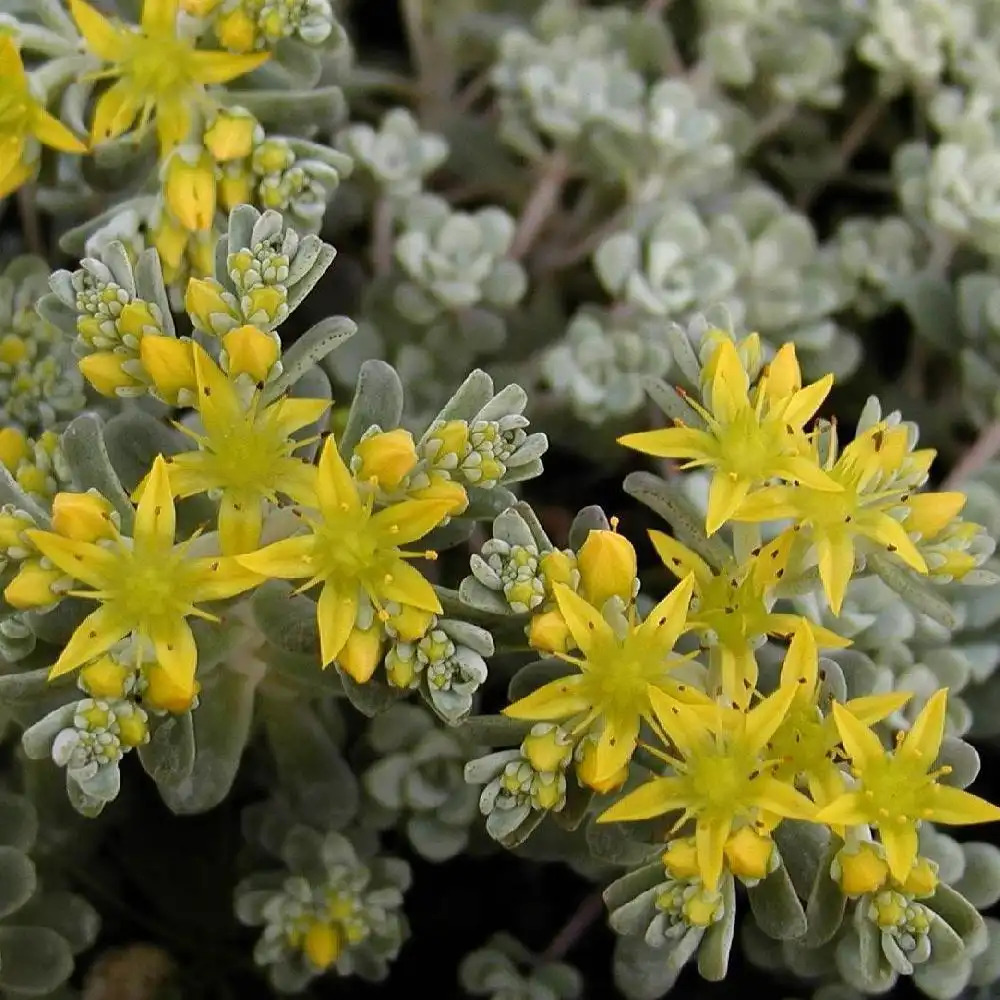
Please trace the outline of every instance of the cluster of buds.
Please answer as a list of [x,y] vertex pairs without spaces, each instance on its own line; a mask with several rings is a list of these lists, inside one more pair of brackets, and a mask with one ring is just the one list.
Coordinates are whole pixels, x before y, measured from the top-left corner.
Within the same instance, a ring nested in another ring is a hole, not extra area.
[[44,431],[34,440],[15,428],[7,427],[0,430],[0,464],[10,473],[21,490],[29,497],[48,505],[56,493],[71,482],[70,472],[63,455],[59,435],[53,431]]
[[343,31],[336,20],[329,0],[181,0],[181,6],[187,13],[209,20],[220,44],[229,51],[241,53],[256,50],[272,48],[283,39],[294,37],[309,45],[316,46],[327,42],[335,31],[341,35]]

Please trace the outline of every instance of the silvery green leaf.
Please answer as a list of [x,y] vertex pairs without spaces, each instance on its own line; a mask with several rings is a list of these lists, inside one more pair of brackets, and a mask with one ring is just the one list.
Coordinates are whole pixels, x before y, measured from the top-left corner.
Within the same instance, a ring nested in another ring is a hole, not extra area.
[[8,792],[0,792],[0,846],[16,848],[21,851],[30,851],[35,842],[38,831],[38,817],[35,809],[28,798]]
[[325,242],[320,245],[319,251],[308,270],[295,284],[291,285],[286,303],[290,314],[300,305],[316,285],[320,279],[333,262],[336,255],[336,250]]
[[668,992],[676,981],[679,971],[667,963],[663,948],[652,948],[638,937],[618,937],[615,941],[613,961],[613,975],[615,985],[628,1000],[657,1000]]
[[968,986],[972,971],[972,964],[968,957],[964,955],[951,962],[936,963],[932,960],[916,968],[913,978],[915,984],[923,994],[934,1000],[953,1000],[963,994]]
[[962,939],[967,948],[974,951],[982,947],[986,940],[986,931],[982,916],[970,902],[960,893],[951,887],[942,883],[937,888],[933,896],[922,902],[942,918]]
[[155,248],[148,248],[140,253],[134,266],[134,274],[137,296],[157,306],[162,316],[162,327],[165,335],[172,337],[176,335],[170,304],[165,285],[159,254]]
[[[81,815],[89,819],[94,819],[102,813],[108,802],[113,800],[106,797],[91,795],[74,777],[73,772],[67,770],[65,780],[66,796],[71,807]],[[117,766],[113,765],[103,770],[113,772],[112,776],[119,773]],[[108,777],[107,772],[104,777]]]
[[50,520],[48,512],[21,490],[11,474],[4,465],[0,464],[0,506],[10,505],[29,514],[42,528],[48,527]]
[[877,551],[866,554],[866,565],[916,610],[921,612],[947,628],[952,629],[957,628],[957,621],[954,612],[947,602],[937,594],[911,570]]
[[917,335],[926,340],[933,346],[945,350],[950,350],[953,343],[953,334],[958,322],[956,300],[951,281],[935,273],[922,272],[912,275],[898,283],[895,290],[897,299],[906,312]]
[[515,824],[507,824],[502,826],[496,821],[503,817],[503,810],[494,810],[487,818],[487,830],[505,849],[512,850],[524,844],[545,819],[545,812],[532,811],[524,818]]
[[573,675],[573,668],[562,660],[555,658],[549,658],[532,662],[519,669],[516,674],[512,677],[508,687],[508,700],[512,703],[529,695],[542,686],[553,681]]
[[171,456],[187,449],[188,443],[182,434],[139,407],[131,408],[112,417],[103,426],[103,437],[110,461],[124,489],[134,490],[148,472],[157,455]]
[[993,906],[1000,898],[1000,848],[991,843],[979,842],[962,844],[966,865],[961,878],[953,884],[953,888],[979,910],[983,911]]
[[568,537],[569,547],[574,551],[578,551],[584,543],[591,530],[605,531],[610,529],[610,525],[606,515],[602,508],[596,504],[580,509],[573,520]]
[[[665,334],[674,362],[691,387],[698,387],[700,383],[702,366],[690,339],[684,329],[675,323],[668,323],[665,328]],[[673,415],[652,390],[648,381],[644,387],[656,403],[669,415]],[[687,406],[688,415],[682,415],[681,419],[694,423],[694,412]]]
[[941,783],[965,790],[974,781],[980,771],[980,758],[975,748],[963,740],[953,736],[946,736],[943,740],[934,768],[949,766],[951,771],[941,776]]
[[515,503],[517,499],[512,492],[503,486],[498,485],[488,489],[477,487],[465,487],[469,502],[468,506],[460,518],[471,520],[491,520]]
[[530,547],[538,545],[531,527],[525,518],[523,506],[516,506],[506,510],[496,517],[493,523],[493,537],[509,544]]
[[345,428],[339,442],[340,453],[347,459],[365,432],[375,424],[386,430],[398,427],[402,416],[404,401],[402,384],[394,368],[387,363],[376,359],[371,359],[362,364]]
[[345,695],[358,711],[370,718],[383,712],[406,696],[406,691],[390,686],[374,676],[364,683],[359,683],[338,665],[334,664],[342,682]]
[[356,332],[357,326],[352,320],[342,316],[333,316],[322,320],[312,326],[282,354],[282,373],[265,388],[262,398],[264,404],[271,402],[286,392],[304,375],[321,362],[324,357],[339,346]]
[[[306,90],[223,90],[223,97],[226,105],[246,108],[265,125],[279,125],[286,130],[313,125],[320,121],[330,121],[342,118],[345,110],[345,102],[342,90],[334,85]],[[243,242],[233,245],[242,246],[247,244]]]
[[942,919],[932,919],[929,933],[931,948],[932,960],[934,964],[953,962],[965,954],[965,946],[961,938],[949,924]]
[[528,402],[527,392],[519,385],[513,383],[506,386],[481,408],[475,416],[475,420],[500,420],[509,415],[523,412]]
[[661,892],[661,887],[656,885],[639,893],[634,897],[611,911],[608,918],[609,925],[616,934],[625,935],[644,935],[650,923],[656,914],[656,900]]
[[501,747],[519,744],[530,730],[532,723],[521,720],[512,719],[505,716],[498,715],[494,716],[467,716],[457,730],[468,735],[470,741],[481,745]]
[[416,815],[409,818],[406,824],[406,834],[413,848],[423,857],[432,862],[442,862],[456,856],[466,847],[469,837],[468,831],[463,827],[446,825],[431,815]]
[[35,866],[26,854],[14,847],[4,846],[0,848],[0,918],[6,917],[18,910],[30,899],[37,885]]
[[196,752],[192,712],[187,712],[181,715],[151,716],[149,721],[150,729],[150,741],[138,748],[139,759],[146,773],[160,786],[175,784],[190,777],[194,764]]
[[694,427],[699,426],[700,421],[698,416],[688,403],[684,400],[674,387],[660,379],[646,378],[643,382],[643,388],[658,408],[667,416],[674,420],[679,420],[686,425]]
[[501,595],[485,586],[470,575],[461,581],[458,592],[461,602],[471,608],[493,615],[509,617],[514,614],[507,602]]
[[176,783],[160,786],[161,795],[169,808],[179,815],[195,814],[211,809],[226,797],[235,778],[250,732],[257,679],[247,674],[220,668],[205,678],[201,700],[193,716],[196,756],[191,775]]
[[473,371],[457,389],[432,423],[445,422],[452,420],[472,420],[493,397],[494,388],[492,378],[485,372],[478,369]]
[[33,760],[43,760],[49,757],[53,742],[58,733],[71,725],[76,711],[76,700],[53,711],[25,730],[22,736],[22,747],[27,757]]
[[760,882],[748,888],[748,897],[755,920],[762,931],[772,937],[781,940],[792,940],[802,937],[807,928],[806,915],[783,863]]
[[78,954],[92,946],[100,930],[101,920],[96,910],[82,897],[66,891],[43,891],[36,894],[25,907],[18,912],[17,922],[26,926],[45,927],[57,932],[66,940],[74,954]]
[[10,705],[37,701],[52,690],[56,685],[63,690],[69,687],[69,677],[61,685],[58,680],[49,682],[49,668],[38,669],[0,674],[0,701],[6,705]]
[[730,873],[724,873],[720,888],[722,893],[724,910],[722,918],[710,926],[705,932],[698,951],[698,970],[701,976],[709,981],[716,982],[724,979],[728,970],[729,957],[735,934],[736,903],[734,881]]
[[36,309],[40,316],[68,336],[72,337],[76,335],[77,312],[63,301],[56,293],[50,293],[43,296],[36,305]]
[[881,946],[880,931],[871,920],[855,920],[852,927],[839,939],[835,952],[837,968],[844,980],[856,988],[866,993],[883,993],[895,982],[897,974],[884,958]]
[[808,898],[831,836],[827,829],[817,824],[795,820],[785,820],[775,829],[774,838],[780,852],[783,863],[797,894],[803,898]]
[[611,235],[601,243],[594,255],[594,269],[600,281],[611,294],[619,294],[624,290],[627,280],[641,265],[640,257],[641,251],[639,241],[635,235],[627,232]]
[[0,928],[0,988],[18,994],[41,996],[54,990],[72,974],[74,964],[72,952],[67,941],[52,929],[37,927],[4,926]]
[[134,518],[134,509],[111,463],[104,439],[102,421],[95,413],[84,413],[72,421],[62,434],[61,441],[63,452],[77,486],[81,490],[95,489],[110,502],[121,519],[122,534],[131,535]]
[[251,608],[254,620],[268,641],[280,649],[299,654],[314,656],[318,670],[320,645],[318,627],[316,620],[316,602],[303,595],[294,593],[294,587],[282,580],[269,580],[256,589],[251,600]]
[[440,553],[467,543],[475,530],[475,521],[463,516],[458,518],[453,518],[445,524],[435,528],[421,539],[421,544],[426,545],[427,549]]
[[506,340],[506,323],[502,317],[486,309],[470,308],[457,313],[456,322],[459,333],[467,342],[474,345],[477,353],[493,353],[502,350]]
[[830,875],[830,866],[841,845],[839,839],[832,838],[816,870],[816,877],[809,895],[806,908],[807,929],[802,941],[804,947],[815,948],[825,944],[833,938],[842,925],[847,901],[837,884]]
[[666,879],[662,864],[657,862],[643,866],[622,876],[607,886],[603,893],[605,903],[609,911],[615,910],[648,889],[660,884]]
[[662,852],[662,845],[643,843],[632,838],[626,824],[591,821],[586,827],[586,840],[591,852],[595,857],[613,864],[631,867],[646,864]]

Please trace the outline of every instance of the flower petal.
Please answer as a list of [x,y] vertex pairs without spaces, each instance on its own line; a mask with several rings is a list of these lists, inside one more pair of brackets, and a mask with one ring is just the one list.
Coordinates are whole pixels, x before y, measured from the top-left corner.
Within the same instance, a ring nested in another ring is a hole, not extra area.
[[854,572],[855,554],[853,540],[848,533],[841,531],[821,535],[815,541],[820,576],[831,611],[836,615],[840,614],[847,587]]
[[33,109],[31,130],[33,134],[41,143],[52,148],[66,152],[81,154],[87,152],[87,146],[57,118],[38,105]]
[[241,593],[264,582],[266,576],[245,567],[234,557],[219,556],[196,558],[188,561],[189,570],[194,581],[191,588],[190,597],[192,604],[206,601],[223,600]]
[[692,571],[679,583],[651,610],[638,631],[644,634],[650,634],[655,640],[657,646],[664,654],[672,649],[686,626],[688,610],[695,585],[695,576]]
[[926,574],[928,570],[925,560],[910,538],[902,524],[887,514],[875,512],[866,512],[858,518],[857,529],[860,533],[884,545],[894,554],[916,572]]
[[148,629],[148,636],[154,648],[158,664],[163,668],[167,675],[179,687],[187,691],[192,687],[197,664],[198,649],[192,631],[185,618],[179,617],[154,621]]
[[952,825],[972,825],[1000,821],[1000,808],[969,792],[950,786],[938,784],[934,786],[933,796],[930,800],[928,819],[934,822]]
[[731,817],[726,816],[698,817],[695,832],[696,851],[699,873],[706,889],[711,892],[716,889],[720,880],[724,862],[724,847],[731,831]]
[[559,609],[576,645],[586,658],[597,643],[610,645],[616,641],[614,632],[598,611],[581,597],[564,584],[558,583],[552,588]]
[[0,35],[0,80],[10,92],[27,89],[27,83],[25,71],[19,48],[11,34]]
[[304,506],[313,506],[317,505],[316,481],[317,471],[316,466],[297,458],[289,457],[278,461],[275,465],[275,473],[273,487],[275,491],[286,495],[294,502]]
[[752,481],[720,470],[713,474],[710,485],[705,530],[708,535],[714,534],[724,524],[732,518],[746,498],[752,485]]
[[708,564],[699,556],[676,539],[660,531],[650,529],[648,534],[657,554],[665,566],[679,579],[693,572],[698,588],[704,588],[710,583],[714,575]]
[[330,435],[325,441],[318,464],[317,493],[320,509],[326,518],[332,519],[347,511],[358,511],[361,505],[356,484],[340,454],[334,436]]
[[218,528],[222,553],[226,555],[233,555],[250,552],[258,547],[262,528],[264,503],[258,495],[249,492],[227,491],[222,494],[218,515]]
[[380,533],[389,546],[398,546],[418,540],[438,526],[447,515],[452,506],[450,500],[406,500],[383,509],[372,517],[371,526]]
[[906,759],[922,762],[928,770],[938,756],[944,735],[947,709],[948,688],[941,688],[929,698],[896,750],[896,756],[901,759]]
[[442,607],[433,586],[417,569],[402,559],[398,559],[390,565],[385,577],[374,586],[377,596],[435,614],[442,614]]
[[354,584],[341,589],[329,581],[322,588],[317,607],[317,621],[320,637],[320,648],[321,664],[324,668],[334,661],[344,648],[356,622],[359,602],[357,588]]
[[156,127],[161,155],[161,159],[178,146],[188,141],[191,136],[193,118],[190,106],[187,102],[179,100],[160,100],[156,108]]
[[95,106],[91,127],[91,142],[98,143],[120,136],[131,128],[141,108],[141,103],[124,81],[118,81],[106,90],[98,99]]
[[820,809],[813,817],[815,822],[827,825],[836,825],[851,826],[869,823],[872,813],[867,801],[861,793],[854,791],[849,791],[839,795]]
[[[166,457],[170,487],[175,497],[183,498],[198,494],[217,487],[218,481],[212,469],[215,459],[210,453],[199,450],[193,450]],[[132,497],[133,502],[138,502],[141,498],[148,480],[148,475],[134,491]]]
[[803,618],[799,618],[791,641],[783,661],[780,676],[780,684],[782,688],[800,685],[800,690],[812,697],[818,680],[818,659],[816,643],[808,622]]
[[898,883],[906,881],[918,856],[919,844],[917,831],[914,825],[900,827],[894,826],[879,827],[879,836],[885,850],[887,863],[892,876]]
[[716,455],[718,450],[716,439],[704,431],[686,427],[673,427],[624,435],[617,440],[619,444],[642,453],[661,458],[674,458],[693,459],[710,458]]
[[640,723],[640,716],[636,715],[605,715],[603,727],[595,749],[594,770],[591,780],[595,785],[611,779],[626,767],[637,745]]
[[597,817],[597,822],[616,822],[649,819],[684,807],[687,800],[683,781],[675,777],[656,778],[645,783],[621,799]]
[[834,383],[834,377],[831,373],[822,378],[800,389],[789,400],[782,413],[782,419],[788,424],[797,430],[801,430],[804,424],[813,417],[828,395]]
[[134,623],[124,621],[108,606],[102,606],[87,616],[80,624],[69,639],[49,673],[50,680],[66,674],[101,655],[131,631]]
[[547,683],[505,708],[502,714],[510,718],[537,721],[556,721],[587,711],[591,707],[590,702],[583,692],[585,677],[581,674],[572,674]]
[[114,63],[120,59],[122,52],[122,30],[116,27],[96,9],[84,0],[69,0],[70,12],[89,49],[102,60]]
[[4,137],[0,137],[0,198],[3,198],[18,188],[30,178],[35,170],[36,164],[27,164],[21,159],[24,153],[24,138],[18,134]]
[[845,750],[856,767],[862,771],[873,762],[884,759],[886,750],[876,735],[862,723],[842,704],[835,701],[831,707],[836,726]]
[[795,789],[792,784],[769,777],[763,777],[754,783],[755,802],[762,809],[785,818],[809,821],[815,817],[817,809],[815,804]]
[[68,575],[98,590],[102,590],[115,580],[119,562],[114,552],[104,547],[88,542],[67,538],[48,531],[29,529],[24,534],[37,549],[57,567]]
[[837,482],[812,459],[801,456],[786,456],[774,460],[772,467],[775,472],[784,478],[801,484],[804,488],[825,492],[843,492],[843,486]]
[[282,434],[288,436],[301,429],[317,422],[331,406],[330,400],[285,397],[267,407],[262,419]]
[[193,51],[189,57],[194,79],[203,84],[218,84],[230,81],[257,68],[270,58],[270,53],[234,54],[218,51]]
[[136,510],[133,537],[137,554],[144,552],[163,552],[174,546],[176,527],[175,508],[169,480],[168,467],[162,456],[158,455],[155,460]]
[[314,572],[314,555],[316,540],[312,533],[284,539],[251,553],[241,554],[233,557],[240,566],[266,577],[289,579],[298,579],[312,576]]
[[245,423],[245,411],[234,386],[203,347],[195,342],[192,346],[194,370],[198,388],[197,409],[207,435],[221,444],[234,424]]
[[715,417],[722,423],[730,423],[738,413],[749,408],[749,378],[735,345],[732,340],[725,338],[719,344],[706,366],[713,372],[710,388],[711,409]]
[[855,718],[867,726],[872,725],[883,720],[900,709],[911,699],[912,695],[907,692],[892,692],[883,694],[876,694],[854,698],[846,702],[845,706]]
[[784,719],[796,695],[798,685],[782,683],[777,690],[760,702],[745,715],[744,737],[748,751],[753,754],[759,754],[770,740]]
[[700,746],[711,738],[711,731],[696,711],[651,685],[648,689],[648,695],[653,712],[666,734],[684,756],[690,756]]
[[733,516],[734,520],[750,522],[763,522],[798,517],[802,516],[797,500],[798,496],[796,488],[788,486],[772,486],[757,490],[744,499],[738,510]]
[[144,0],[140,22],[143,29],[148,33],[166,35],[174,33],[178,12],[179,0]]

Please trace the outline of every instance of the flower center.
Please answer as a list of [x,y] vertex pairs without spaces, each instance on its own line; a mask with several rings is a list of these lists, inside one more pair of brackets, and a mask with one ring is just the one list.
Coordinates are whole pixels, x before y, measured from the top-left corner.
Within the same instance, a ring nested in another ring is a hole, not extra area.
[[781,779],[793,779],[800,774],[818,770],[821,765],[829,759],[828,754],[838,741],[836,732],[823,717],[818,707],[812,701],[800,701],[796,699],[790,708],[782,724],[772,738],[770,746],[773,757],[781,762],[775,774]]
[[121,551],[118,584],[112,592],[112,599],[124,618],[139,622],[160,618],[172,618],[185,613],[191,605],[186,596],[190,589],[184,569],[184,560],[172,548],[162,553],[144,551],[139,555],[129,547]]
[[142,33],[135,33],[129,41],[120,64],[134,91],[142,97],[159,99],[168,98],[179,99],[184,91],[190,88],[192,81],[190,62],[191,47],[171,34],[152,36]]
[[292,442],[249,414],[242,421],[229,424],[223,434],[212,436],[209,441],[212,471],[220,487],[236,490],[247,489],[269,493],[274,490],[279,474],[279,462],[290,455]]
[[753,778],[759,765],[756,758],[740,752],[737,748],[724,745],[705,748],[705,752],[696,753],[687,759],[684,774],[689,790],[689,797],[694,808],[701,813],[720,812],[728,817],[740,813],[740,803],[747,798]]
[[927,773],[924,763],[918,760],[901,759],[894,755],[887,755],[883,760],[875,761],[865,766],[862,782],[862,793],[882,822],[904,822],[920,818],[925,800],[934,785],[934,778]]
[[721,470],[741,478],[759,479],[761,469],[766,468],[778,457],[785,454],[787,450],[786,434],[783,423],[766,418],[760,420],[752,409],[747,408],[738,413],[732,421],[721,428],[718,436]]
[[630,632],[624,639],[610,644],[603,648],[596,646],[589,653],[584,670],[584,693],[590,703],[604,715],[616,717],[645,714],[649,708],[648,685],[662,685],[672,666],[671,660],[649,646],[645,640],[634,632]]
[[325,576],[339,580],[356,580],[360,582],[363,578],[376,576],[394,554],[393,550],[382,547],[380,540],[370,526],[369,510],[363,509],[359,511],[346,511],[335,517],[326,517],[324,521],[315,525],[318,561],[321,565]]

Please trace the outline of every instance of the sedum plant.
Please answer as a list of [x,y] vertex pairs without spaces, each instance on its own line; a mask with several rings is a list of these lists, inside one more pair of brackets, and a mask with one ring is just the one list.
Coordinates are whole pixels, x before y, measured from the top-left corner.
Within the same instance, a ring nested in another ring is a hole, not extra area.
[[584,994],[650,1000],[706,981],[847,1000],[911,987],[932,1000],[984,997],[999,982],[997,789],[1000,466],[997,9],[988,0],[700,0],[691,6],[654,0],[402,0],[378,10],[354,0],[6,0],[0,14],[0,995],[5,998],[316,996],[355,987],[390,996],[412,984],[507,1000],[575,1000]]

